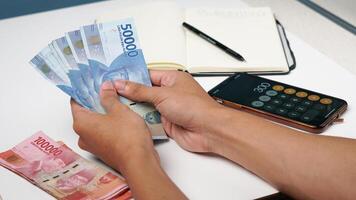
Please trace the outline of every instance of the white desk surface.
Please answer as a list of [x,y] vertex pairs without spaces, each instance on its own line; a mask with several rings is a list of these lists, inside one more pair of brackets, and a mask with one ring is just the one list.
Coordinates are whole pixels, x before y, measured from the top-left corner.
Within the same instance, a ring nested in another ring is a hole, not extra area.
[[[83,24],[92,23],[95,17],[109,10],[122,7],[122,3],[109,1],[21,17],[0,21],[0,89],[1,93],[0,104],[0,152],[8,149],[39,130],[43,130],[54,139],[63,141],[80,154],[94,161],[94,156],[79,149],[77,145],[77,138],[72,129],[72,120],[69,103],[69,98],[37,73],[27,62],[51,40],[60,36],[66,31],[74,29]],[[163,167],[176,184],[181,188],[190,199],[251,199],[267,195],[277,191],[268,184],[239,166],[222,158],[206,156],[187,152],[178,147],[174,140],[168,142],[157,144],[156,148],[160,155]],[[356,96],[355,92],[356,78],[344,69],[291,34],[288,35],[297,60],[297,69],[288,75],[270,76],[270,78],[343,98],[349,102],[349,110],[344,114],[345,122],[331,127],[323,134],[356,138],[356,126],[354,122],[356,115],[354,108],[356,104]],[[47,194],[20,177],[5,169],[0,167],[0,194],[4,200],[21,199],[54,199]],[[207,91],[224,79],[224,77],[196,78]]]

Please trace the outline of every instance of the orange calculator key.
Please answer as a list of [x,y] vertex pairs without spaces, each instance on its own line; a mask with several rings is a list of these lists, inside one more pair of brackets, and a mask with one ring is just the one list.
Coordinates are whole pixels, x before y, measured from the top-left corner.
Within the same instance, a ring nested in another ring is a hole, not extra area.
[[274,90],[277,91],[281,91],[285,88],[281,85],[275,85],[271,88]]
[[309,98],[308,99],[312,101],[317,101],[321,98],[317,95],[311,95],[307,97]]
[[308,93],[304,92],[297,92],[296,95],[297,97],[304,98],[308,96]]
[[287,94],[291,94],[290,95],[295,93],[296,91],[296,90],[292,88],[288,88],[283,91]]
[[332,100],[328,98],[322,98],[320,101],[320,103],[327,105],[331,104],[332,102]]

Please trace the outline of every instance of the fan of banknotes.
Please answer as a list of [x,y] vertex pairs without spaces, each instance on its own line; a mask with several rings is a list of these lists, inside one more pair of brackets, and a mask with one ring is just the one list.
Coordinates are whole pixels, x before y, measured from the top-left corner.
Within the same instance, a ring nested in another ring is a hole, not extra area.
[[83,158],[72,150],[62,142],[56,142],[47,136],[42,132],[38,132],[29,138],[14,147],[10,150],[0,153],[0,165],[12,171],[53,196],[57,199],[66,200],[76,200],[80,199],[93,200],[125,200],[132,199],[131,193],[125,180],[117,173],[103,168],[94,163]]
[[[94,24],[83,26],[78,30],[67,32],[64,36],[53,41],[46,47],[39,52],[30,62],[44,77],[54,83],[57,87],[70,96],[77,102],[84,107],[93,111],[101,113],[105,112],[100,103],[99,93],[101,84],[106,81],[112,81],[120,79],[128,80],[151,86],[151,83],[147,67],[138,39],[133,19],[129,18],[111,22]],[[143,117],[151,131],[153,139],[167,139],[160,120],[160,115],[151,105],[144,103],[135,103],[121,96],[120,101],[128,106],[137,113]]]

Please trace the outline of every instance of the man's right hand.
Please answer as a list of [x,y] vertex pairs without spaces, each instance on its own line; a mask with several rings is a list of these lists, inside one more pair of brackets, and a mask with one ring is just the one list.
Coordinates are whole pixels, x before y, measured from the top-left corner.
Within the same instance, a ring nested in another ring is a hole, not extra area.
[[356,151],[356,140],[326,136],[319,136],[302,133],[296,130],[285,127],[248,113],[226,108],[213,100],[194,80],[189,74],[180,72],[151,71],[151,78],[155,87],[148,87],[130,82],[120,81],[116,83],[116,88],[120,94],[136,101],[152,102],[162,114],[165,131],[181,146],[187,150],[197,152],[212,152],[222,156],[244,167],[273,185],[279,190],[298,199],[355,199],[356,193],[355,187],[356,183],[356,175],[355,171],[356,161],[355,157]]
[[204,90],[188,73],[173,71],[150,71],[151,79],[154,86],[150,87],[128,81],[122,80],[116,81],[114,85],[119,94],[134,101],[152,103],[161,114],[162,123],[167,134],[172,138],[183,148],[189,151],[198,152],[211,152],[212,142],[216,136],[214,135],[212,126],[216,126],[215,116],[222,110],[226,109],[211,98]]

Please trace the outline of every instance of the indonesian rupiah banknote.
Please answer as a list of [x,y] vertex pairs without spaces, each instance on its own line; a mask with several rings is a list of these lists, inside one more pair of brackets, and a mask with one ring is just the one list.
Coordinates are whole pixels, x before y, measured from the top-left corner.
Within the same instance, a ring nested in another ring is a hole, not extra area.
[[[37,55],[33,58],[30,62],[42,75],[51,81],[59,88],[71,97],[82,106],[93,111],[101,113],[106,113],[100,103],[100,86],[104,81],[128,80],[152,87],[147,67],[139,41],[133,19],[129,18],[112,22],[93,24],[80,27],[80,29],[66,33],[65,36],[53,41]],[[152,105],[145,103],[136,103],[120,96],[119,100],[137,113],[142,116],[151,131],[153,139],[166,139],[167,137],[163,129],[159,112]]]
[[[124,79],[143,84],[147,86],[152,86],[142,50],[139,43],[137,33],[132,19],[127,19],[116,21],[96,24],[100,37],[100,41],[105,59],[106,68],[102,68],[102,65],[95,65],[93,70],[95,79],[94,82],[96,86],[96,90],[98,90],[101,83],[107,80],[113,80]],[[121,97],[121,102],[129,106],[134,111],[142,116],[146,122],[152,133],[154,138],[160,139],[160,138],[164,139],[165,135],[157,134],[164,132],[161,122],[159,113],[150,105],[146,103],[135,103],[125,98]]]
[[54,141],[42,132],[39,132],[7,151],[0,153],[0,165],[14,172],[53,196],[58,199],[65,200],[71,200],[84,199],[88,200],[125,199],[131,199],[131,194],[127,184],[123,178],[115,172],[109,171],[101,167],[96,164],[85,159],[73,151],[63,143]]

